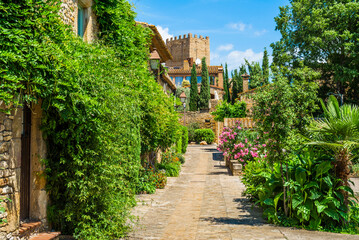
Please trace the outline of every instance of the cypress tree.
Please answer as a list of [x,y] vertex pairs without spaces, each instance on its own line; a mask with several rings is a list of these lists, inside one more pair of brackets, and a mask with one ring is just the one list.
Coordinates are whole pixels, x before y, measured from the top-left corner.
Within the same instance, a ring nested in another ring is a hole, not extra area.
[[226,62],[225,66],[224,75],[224,87],[223,85],[225,93],[225,94],[223,98],[223,99],[229,103],[231,100],[229,88],[230,88],[229,83],[228,66]]
[[238,83],[239,83],[238,77],[239,78],[238,70],[236,68],[233,73],[232,71],[232,103],[233,105],[238,97],[239,89]]
[[202,109],[208,109],[209,105],[210,95],[209,80],[209,76],[207,67],[206,62],[206,57],[202,58],[202,77],[201,88],[199,98],[199,107]]
[[262,65],[263,78],[263,82],[264,84],[268,84],[269,82],[269,64],[268,53],[265,47],[264,49],[264,53]]
[[190,97],[189,110],[192,111],[197,111],[198,109],[198,102],[199,98],[198,94],[197,77],[196,65],[194,64],[193,64],[191,72],[191,79],[190,84],[191,82],[190,93]]
[[242,75],[246,74],[247,73],[246,69],[246,65],[244,64],[242,64],[239,69],[239,76],[238,85],[239,93],[243,92],[243,80]]

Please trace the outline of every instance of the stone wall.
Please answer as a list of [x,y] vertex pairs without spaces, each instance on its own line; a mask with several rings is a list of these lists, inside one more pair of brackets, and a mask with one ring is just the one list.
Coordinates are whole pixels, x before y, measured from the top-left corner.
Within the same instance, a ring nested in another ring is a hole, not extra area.
[[[11,114],[0,113],[0,198],[6,201],[0,204],[6,208],[6,213],[0,215],[0,219],[6,219],[7,223],[0,225],[0,239],[16,239],[19,232],[20,222],[21,200],[21,186],[22,143],[23,123],[24,119],[23,114],[23,108],[19,108],[12,111]],[[47,228],[46,210],[47,210],[48,197],[45,188],[46,181],[43,173],[44,167],[40,160],[46,157],[46,144],[43,138],[40,128],[42,116],[41,104],[41,103],[31,107],[30,146],[30,151],[29,162],[30,167],[29,212],[29,220],[34,221],[40,221],[42,224],[40,228]]]
[[18,229],[19,225],[20,209],[20,196],[21,150],[22,117],[22,113],[21,109],[13,110],[10,115],[0,112],[0,194],[1,194],[0,198],[6,201],[0,204],[6,209],[6,212],[0,215],[0,219],[8,221],[0,226],[0,239],[7,239],[12,237],[14,232]]
[[215,108],[219,102],[218,100],[210,100],[210,109],[205,111],[186,111],[186,113],[179,113],[181,114],[181,118],[180,120],[181,124],[186,124],[184,125],[188,126],[192,123],[199,123],[200,127],[200,128],[207,129],[212,129],[215,134],[216,138],[215,141],[216,143],[217,139],[218,126],[215,120],[214,121],[214,116],[210,113],[215,110]]
[[166,67],[184,67],[184,60],[187,60],[189,58],[193,58],[195,62],[197,58],[201,59],[204,57],[206,57],[207,66],[210,66],[210,41],[208,37],[199,36],[199,39],[195,34],[193,38],[192,33],[188,33],[190,34],[181,36],[169,39],[166,40],[166,44],[172,55],[173,59],[166,62]]
[[74,33],[77,34],[78,32],[78,6],[84,7],[85,11],[85,32],[83,37],[85,42],[91,42],[97,39],[97,35],[99,31],[99,27],[98,25],[97,18],[92,9],[93,0],[62,0],[61,11],[60,9],[60,14],[64,22],[72,27]]

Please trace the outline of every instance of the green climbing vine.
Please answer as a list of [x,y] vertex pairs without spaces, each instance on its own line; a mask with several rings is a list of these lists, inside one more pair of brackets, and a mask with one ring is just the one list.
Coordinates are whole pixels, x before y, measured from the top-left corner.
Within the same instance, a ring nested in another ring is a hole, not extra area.
[[71,29],[63,23],[59,15],[60,3],[55,0],[0,0],[0,102],[7,106],[7,110],[25,104],[41,103],[43,112],[42,130],[47,143],[48,155],[44,162],[46,167],[47,189],[49,196],[48,218],[54,228],[65,234],[72,234],[78,239],[114,239],[124,236],[129,229],[130,209],[135,204],[134,190],[138,181],[141,154],[173,145],[178,127],[178,118],[169,99],[165,95],[147,69],[149,31],[135,24],[135,15],[130,4],[124,0],[95,0],[94,9],[97,15],[100,27],[99,40],[89,45],[72,33]]

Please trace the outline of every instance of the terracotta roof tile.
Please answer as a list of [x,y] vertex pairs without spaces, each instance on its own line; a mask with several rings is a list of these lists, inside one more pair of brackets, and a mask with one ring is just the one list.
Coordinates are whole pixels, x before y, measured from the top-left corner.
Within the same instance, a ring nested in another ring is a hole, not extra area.
[[[187,70],[186,70],[182,68],[178,69],[172,68],[170,68],[168,72],[170,74],[191,74],[191,69]],[[208,70],[209,74],[216,74],[223,71],[223,67],[221,66],[208,66]],[[201,74],[202,68],[200,67],[198,67],[196,68],[197,74]]]

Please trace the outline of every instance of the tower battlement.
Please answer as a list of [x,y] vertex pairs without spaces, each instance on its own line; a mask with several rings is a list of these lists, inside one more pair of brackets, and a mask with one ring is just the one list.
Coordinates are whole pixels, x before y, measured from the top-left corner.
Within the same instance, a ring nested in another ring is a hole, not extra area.
[[201,59],[206,56],[206,62],[209,67],[210,63],[210,40],[208,36],[204,37],[200,35],[189,33],[184,35],[176,36],[166,40],[166,44],[172,55],[173,59],[166,62],[167,67],[183,67],[184,61],[191,58],[195,60],[197,59]]
[[173,41],[176,41],[184,39],[202,39],[209,40],[209,37],[207,36],[204,37],[201,35],[198,36],[197,34],[188,33],[188,34],[181,35],[173,37],[166,39],[166,44]]

